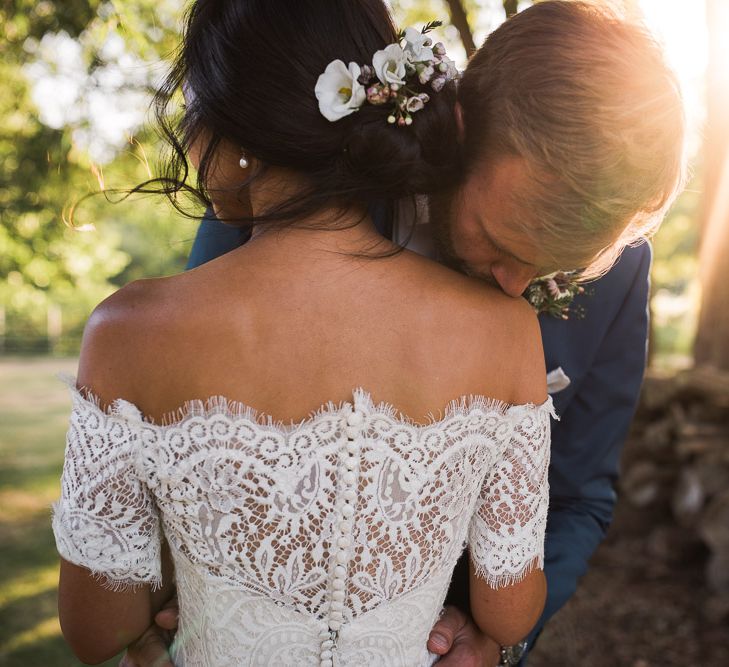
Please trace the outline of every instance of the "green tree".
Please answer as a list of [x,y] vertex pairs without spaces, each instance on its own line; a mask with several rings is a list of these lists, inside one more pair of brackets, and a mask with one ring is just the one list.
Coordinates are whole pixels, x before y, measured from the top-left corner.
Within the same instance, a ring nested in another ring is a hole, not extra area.
[[[75,211],[72,207],[88,193],[107,188],[128,188],[147,178],[150,172],[146,156],[159,154],[158,140],[150,129],[141,129],[131,143],[112,147],[111,159],[104,166],[93,160],[78,139],[95,131],[86,115],[70,113],[63,123],[49,122],[33,97],[33,86],[30,68],[41,64],[44,39],[57,37],[61,45],[74,41],[81,45],[82,71],[76,72],[90,89],[110,73],[108,47],[112,34],[121,37],[124,57],[147,66],[148,75],[126,85],[149,97],[154,74],[161,70],[163,55],[171,52],[178,39],[179,2],[128,0],[121,2],[34,2],[20,0],[5,3],[0,11],[0,31],[7,36],[1,47],[0,147],[0,327],[4,322],[6,349],[30,349],[46,343],[49,314],[61,313],[65,331],[70,334],[70,346],[76,344],[84,321],[95,304],[128,279],[169,273],[182,269],[195,225],[182,219],[160,198],[136,198],[114,205],[101,196],[86,199]],[[50,62],[44,64],[52,75],[60,66],[52,53]],[[73,210],[75,226],[67,224]],[[66,94],[60,78],[58,92]]]

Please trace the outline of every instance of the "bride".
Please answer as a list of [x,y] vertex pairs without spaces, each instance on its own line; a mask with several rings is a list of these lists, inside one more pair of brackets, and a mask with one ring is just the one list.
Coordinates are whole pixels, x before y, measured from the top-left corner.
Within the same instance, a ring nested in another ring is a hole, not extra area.
[[[441,609],[454,565],[466,545],[471,553],[470,596],[473,618],[483,632],[505,645],[526,636],[541,612],[546,589],[541,569],[548,497],[549,423],[551,411],[537,319],[527,303],[392,244],[378,233],[368,213],[371,204],[447,189],[459,175],[453,65],[426,32],[408,30],[401,41],[382,0],[232,1],[198,0],[190,10],[180,57],[157,98],[164,109],[183,84],[188,107],[178,125],[163,113],[164,126],[178,154],[172,165],[187,175],[186,155],[199,170],[198,191],[223,221],[254,225],[250,243],[181,276],[130,283],[96,308],[85,331],[68,435],[62,494],[52,520],[61,559],[59,613],[65,637],[82,662],[99,663],[116,654],[143,632],[176,584],[181,618],[172,656],[179,665],[430,665],[426,639]],[[162,185],[177,184],[174,168]]]

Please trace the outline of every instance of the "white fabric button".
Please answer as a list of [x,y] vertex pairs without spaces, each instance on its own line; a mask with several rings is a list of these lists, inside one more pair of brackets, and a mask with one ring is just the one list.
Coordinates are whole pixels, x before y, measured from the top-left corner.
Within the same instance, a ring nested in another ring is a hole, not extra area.
[[329,627],[331,631],[337,632],[341,627],[341,620],[331,619],[329,621]]
[[347,424],[353,427],[361,425],[364,419],[364,417],[362,413],[358,411],[352,411],[347,417]]
[[332,583],[335,594],[339,592],[344,590],[344,580],[339,578],[335,578]]
[[348,520],[343,520],[339,522],[339,529],[341,533],[347,534],[351,532],[352,528],[352,522]]
[[348,456],[345,460],[345,466],[348,470],[352,471],[356,468],[357,464],[357,462],[356,458],[352,456]]
[[348,453],[353,455],[357,453],[359,451],[359,447],[357,443],[354,441],[348,441],[346,445],[346,449]]
[[330,613],[337,613],[342,612],[344,605],[342,600],[333,600],[331,604],[330,609],[333,611]]
[[[334,645],[334,641],[330,639],[326,639],[321,643],[321,647],[322,651],[331,649]],[[327,635],[329,635],[329,633],[327,630]]]
[[356,493],[354,489],[346,489],[343,495],[346,501],[354,501],[356,498]]
[[334,601],[343,602],[344,598],[344,591],[342,590],[336,590],[332,593],[332,597]]
[[322,659],[320,662],[320,667],[333,667],[333,663],[331,659]]
[[358,427],[354,426],[348,426],[345,428],[345,432],[347,436],[350,440],[354,440],[359,434],[360,429]]
[[338,538],[337,543],[338,547],[345,549],[350,546],[351,542],[350,538],[348,537],[343,537],[345,536]]
[[334,575],[336,579],[344,579],[346,576],[346,569],[340,565],[337,565],[335,568]]
[[321,652],[321,659],[325,660],[327,659],[331,659],[333,655],[332,651],[327,649]]
[[338,609],[332,609],[329,614],[330,618],[330,626],[331,628],[331,623],[332,621],[336,621],[341,622],[343,619],[342,609]]
[[354,507],[353,509],[352,505],[345,504],[342,508],[342,515],[348,518],[352,517],[354,512]]
[[344,551],[338,551],[336,555],[336,559],[338,563],[343,564],[347,562],[347,553]]
[[352,485],[355,483],[356,479],[355,474],[351,471],[347,471],[349,472],[344,473],[343,478],[344,482],[348,485]]

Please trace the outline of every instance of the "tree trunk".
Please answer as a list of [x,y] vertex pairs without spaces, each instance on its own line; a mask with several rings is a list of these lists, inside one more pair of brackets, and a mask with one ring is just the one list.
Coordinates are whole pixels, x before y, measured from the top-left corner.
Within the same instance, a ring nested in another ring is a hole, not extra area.
[[729,149],[729,72],[723,62],[721,41],[725,38],[721,31],[729,20],[729,7],[724,0],[707,0],[707,19],[709,34],[708,100],[704,150],[704,189],[702,211],[702,237],[699,269],[702,292],[702,300],[694,356],[696,365],[710,365],[718,369],[729,370],[729,260]]
[[461,0],[445,0],[448,6],[452,24],[457,28],[467,56],[469,57],[475,52],[476,47],[471,29],[468,20],[466,11]]

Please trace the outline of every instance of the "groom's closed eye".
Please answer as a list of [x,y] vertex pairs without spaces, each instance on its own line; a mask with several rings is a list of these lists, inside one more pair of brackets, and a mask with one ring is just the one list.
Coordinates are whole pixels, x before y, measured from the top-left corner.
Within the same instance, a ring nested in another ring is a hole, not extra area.
[[497,243],[489,233],[483,219],[479,219],[479,226],[482,231],[482,234],[484,238],[497,252],[526,266],[536,268],[536,265],[521,258]]

